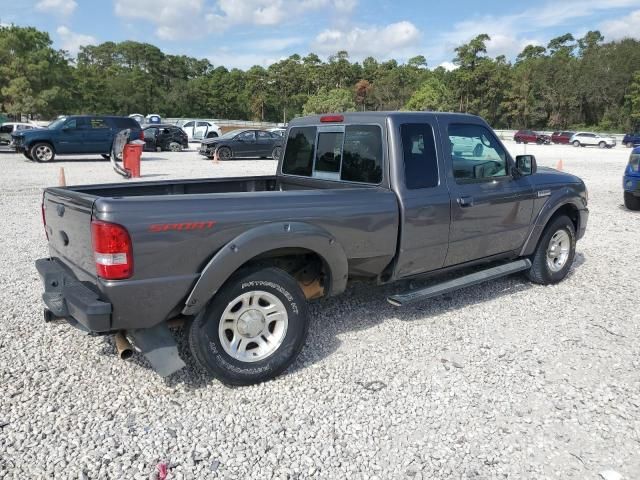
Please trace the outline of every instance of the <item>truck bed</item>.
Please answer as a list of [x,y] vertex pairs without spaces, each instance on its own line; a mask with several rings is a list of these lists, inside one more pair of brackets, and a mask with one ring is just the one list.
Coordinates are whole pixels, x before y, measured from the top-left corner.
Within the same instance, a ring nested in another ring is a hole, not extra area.
[[[78,279],[99,290],[100,298],[107,300],[113,305],[111,329],[134,326],[141,328],[150,327],[179,312],[202,271],[214,254],[242,233],[262,225],[278,222],[303,222],[327,232],[342,246],[347,257],[350,275],[375,277],[391,262],[396,252],[399,213],[396,194],[386,187],[312,179],[302,179],[287,177],[261,176],[249,177],[109,184],[46,189],[43,202],[51,257],[58,260]],[[91,220],[97,220],[120,224],[128,230],[133,244],[133,276],[126,280],[102,280],[96,275],[91,238]]]

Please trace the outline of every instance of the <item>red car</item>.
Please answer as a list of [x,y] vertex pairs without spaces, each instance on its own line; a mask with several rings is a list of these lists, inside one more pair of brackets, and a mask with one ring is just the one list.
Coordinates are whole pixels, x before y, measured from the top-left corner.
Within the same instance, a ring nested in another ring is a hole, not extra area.
[[514,135],[514,140],[518,143],[526,143],[546,144],[550,143],[551,139],[548,135],[540,134],[534,131],[530,130],[518,130]]
[[569,144],[570,142],[571,137],[575,134],[575,132],[569,131],[557,131],[553,133],[551,137],[551,141],[556,144]]

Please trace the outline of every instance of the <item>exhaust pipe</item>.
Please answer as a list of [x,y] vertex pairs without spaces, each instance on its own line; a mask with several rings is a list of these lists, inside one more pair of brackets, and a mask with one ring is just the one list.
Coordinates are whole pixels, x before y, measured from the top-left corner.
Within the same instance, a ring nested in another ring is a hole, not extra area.
[[133,353],[133,347],[122,332],[119,332],[114,336],[116,349],[120,359],[126,360],[132,357]]

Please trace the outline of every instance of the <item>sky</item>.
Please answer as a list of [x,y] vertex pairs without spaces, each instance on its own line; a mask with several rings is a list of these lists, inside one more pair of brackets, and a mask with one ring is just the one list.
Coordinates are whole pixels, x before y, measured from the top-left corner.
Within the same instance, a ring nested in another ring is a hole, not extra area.
[[569,32],[578,38],[590,30],[600,30],[607,40],[617,40],[627,37],[640,38],[640,0],[541,0],[526,2],[486,0],[481,1],[373,0],[0,0],[0,23],[34,27],[49,32],[55,46],[75,55],[81,45],[113,41],[132,40],[154,44],[169,54],[180,54],[209,59],[213,65],[246,69],[253,65],[267,66],[294,53],[302,55],[313,52],[325,59],[340,50],[347,50],[352,60],[361,60],[369,55],[381,61],[394,58],[401,62],[416,55],[424,55],[432,69],[440,65],[451,68],[455,47],[482,33],[489,33],[488,53],[493,56],[502,54],[512,60],[527,44],[546,45],[549,39]]

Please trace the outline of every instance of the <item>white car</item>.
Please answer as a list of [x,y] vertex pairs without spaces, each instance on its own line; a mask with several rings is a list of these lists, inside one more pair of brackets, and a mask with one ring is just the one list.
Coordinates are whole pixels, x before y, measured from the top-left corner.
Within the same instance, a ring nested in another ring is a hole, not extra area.
[[208,138],[213,138],[221,136],[222,132],[219,126],[212,122],[203,120],[182,120],[177,122],[178,127],[179,126],[187,133],[189,141],[199,141]]
[[267,131],[278,135],[282,137],[284,137],[284,136],[286,132],[286,128],[278,127],[274,127],[276,128],[271,128],[267,129]]
[[19,131],[35,129],[43,128],[35,124],[20,122],[6,122],[0,125],[0,145],[10,145],[12,141],[12,133]]
[[597,146],[601,148],[611,148],[616,146],[616,142],[615,138],[608,136],[602,136],[598,134],[590,132],[577,132],[571,137],[570,142],[573,146],[578,147],[593,146]]

